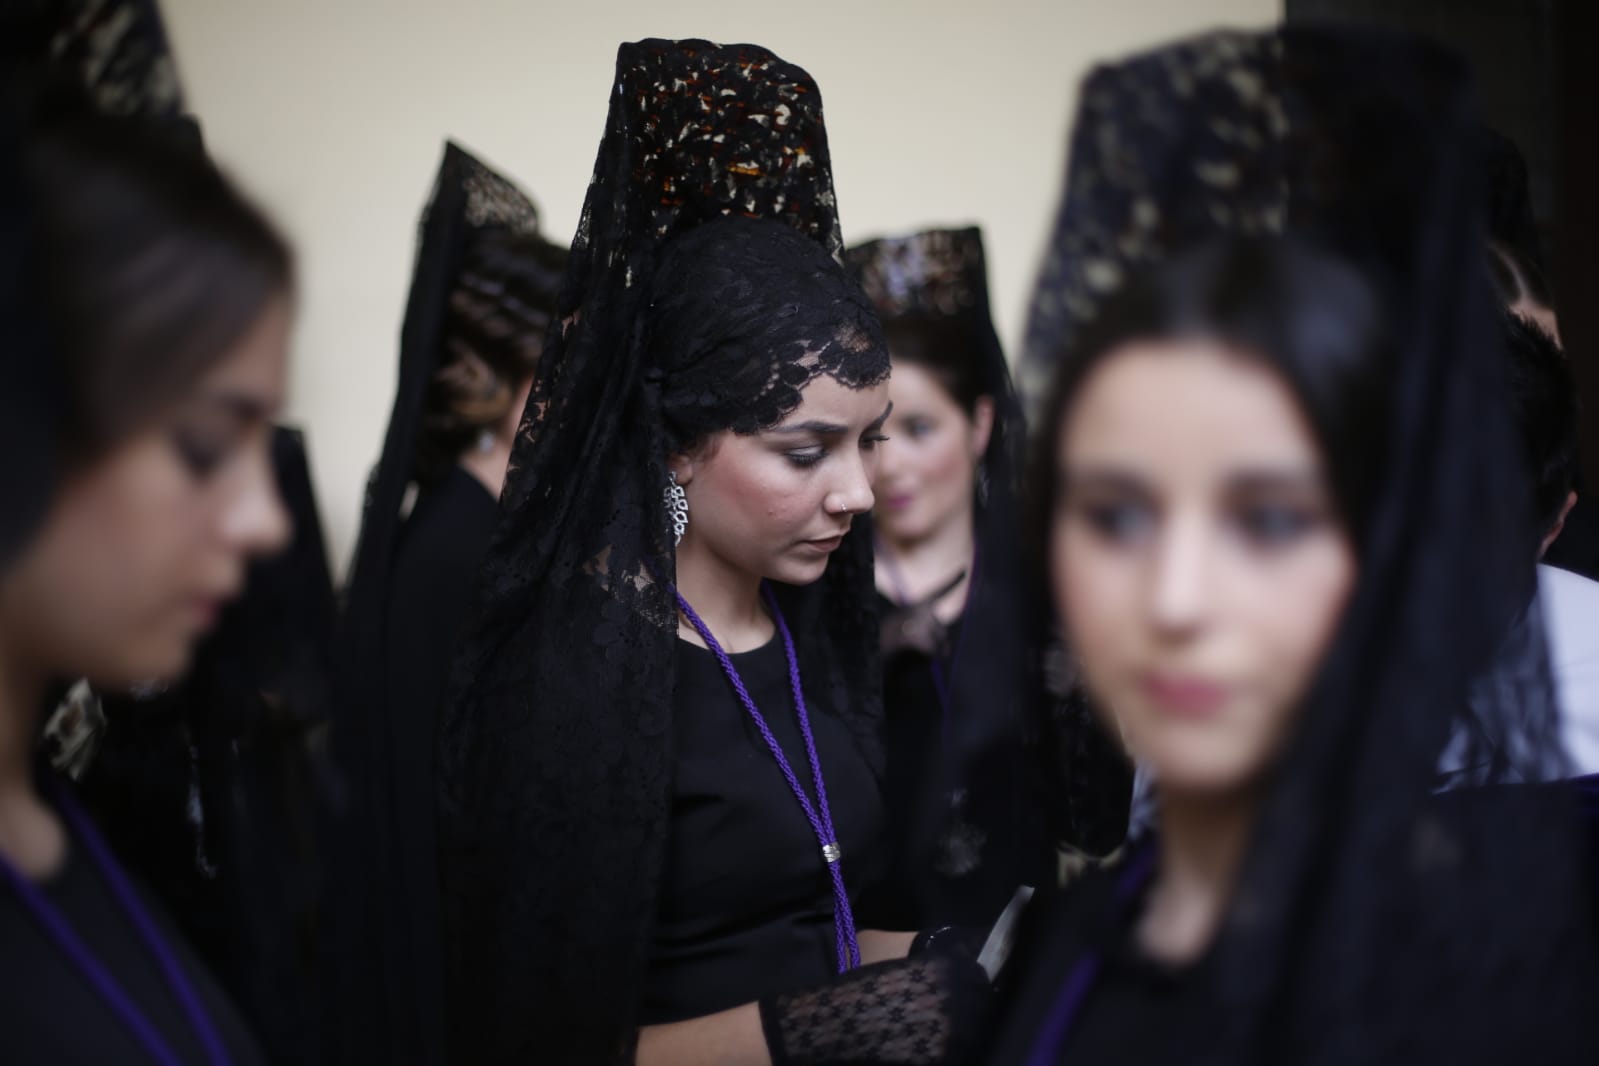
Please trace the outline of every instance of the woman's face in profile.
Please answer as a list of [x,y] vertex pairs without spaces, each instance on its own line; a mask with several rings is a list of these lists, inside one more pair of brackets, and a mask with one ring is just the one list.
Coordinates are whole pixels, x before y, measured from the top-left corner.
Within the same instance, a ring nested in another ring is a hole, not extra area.
[[277,491],[270,453],[271,420],[282,405],[287,374],[291,313],[287,300],[278,299],[263,312],[241,340],[164,412],[65,479],[35,539],[0,583],[0,624],[20,642],[19,652],[57,676],[84,676],[106,688],[173,678],[186,669],[195,643],[215,622],[222,607],[241,592],[248,560],[283,548],[292,530]]
[[1202,340],[1129,342],[1103,356],[1070,401],[1054,451],[1058,484],[1050,547],[1053,594],[1090,691],[1124,736],[1133,754],[1154,771],[1164,791],[1223,792],[1248,787],[1262,775],[1280,749],[1298,707],[1327,652],[1356,576],[1355,553],[1338,516],[1320,449],[1288,386],[1263,361]]
[[701,553],[729,569],[800,586],[819,580],[850,527],[853,516],[870,510],[874,501],[872,486],[889,411],[888,382],[852,389],[823,374],[804,386],[800,405],[776,425],[747,436],[723,430],[689,453],[671,457],[671,469],[685,490],[689,507],[688,529],[678,549],[680,559],[687,553]]

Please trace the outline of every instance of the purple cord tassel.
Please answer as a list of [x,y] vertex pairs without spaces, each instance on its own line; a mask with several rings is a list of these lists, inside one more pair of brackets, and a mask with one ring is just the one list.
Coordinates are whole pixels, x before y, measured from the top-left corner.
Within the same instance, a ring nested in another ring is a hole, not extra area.
[[764,587],[765,597],[784,647],[797,720],[812,773],[818,804],[813,805],[781,747],[754,702],[727,653],[716,640],[703,620],[681,594],[673,589],[679,608],[716,657],[744,707],[756,725],[812,827],[834,885],[836,944],[839,974],[860,966],[859,943],[852,908],[843,877],[838,839],[828,803],[825,785],[809,721],[793,639],[770,587]]

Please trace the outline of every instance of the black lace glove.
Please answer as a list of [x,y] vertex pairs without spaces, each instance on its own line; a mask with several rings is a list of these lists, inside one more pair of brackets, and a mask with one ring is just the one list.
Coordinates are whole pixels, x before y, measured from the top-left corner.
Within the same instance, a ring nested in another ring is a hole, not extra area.
[[892,960],[854,970],[825,985],[771,997],[759,1003],[763,1031],[774,1066],[851,1066],[870,1063],[891,1066],[964,1063],[973,1055],[991,1003],[992,991],[984,971],[970,959],[940,955]]

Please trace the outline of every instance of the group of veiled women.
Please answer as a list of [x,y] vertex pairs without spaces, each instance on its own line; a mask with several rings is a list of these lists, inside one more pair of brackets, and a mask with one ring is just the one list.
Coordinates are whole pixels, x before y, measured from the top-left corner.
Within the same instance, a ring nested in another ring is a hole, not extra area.
[[527,195],[458,145],[448,144],[421,228],[392,410],[343,597],[334,599],[300,437],[281,428],[295,287],[294,254],[271,221],[211,162],[179,88],[156,9],[135,0],[25,0],[7,17],[0,155],[0,405],[0,1057],[15,1063],[721,1064],[1599,1062],[1599,901],[1589,823],[1595,744],[1570,712],[1569,635],[1542,603],[1583,578],[1536,565],[1572,512],[1575,408],[1535,250],[1489,231],[1486,142],[1460,61],[1412,38],[1330,28],[1211,33],[1099,68],[1082,85],[1065,190],[1032,300],[1019,400],[991,320],[980,232],[951,227],[844,247],[819,88],[804,70],[757,46],[649,39],[624,45],[579,229],[569,248],[549,239]]

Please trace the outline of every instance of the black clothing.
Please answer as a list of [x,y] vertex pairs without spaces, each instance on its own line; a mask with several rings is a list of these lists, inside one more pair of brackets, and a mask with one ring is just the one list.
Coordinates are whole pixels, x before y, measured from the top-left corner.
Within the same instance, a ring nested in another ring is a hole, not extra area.
[[[1007,905],[1020,885],[1044,885],[1053,873],[1053,854],[1037,789],[1025,770],[1020,733],[992,727],[981,732],[982,741],[956,756],[950,743],[961,738],[944,698],[960,669],[973,670],[994,683],[994,700],[964,704],[966,712],[977,717],[1001,715],[998,692],[1005,686],[972,657],[955,658],[963,643],[964,616],[940,628],[931,650],[912,645],[892,648],[884,641],[885,848],[889,857],[889,871],[862,903],[864,919],[879,927],[900,930],[927,930],[947,925],[986,929]],[[880,600],[886,630],[894,624],[897,606],[885,597]]]
[[1051,823],[1061,805],[1045,798],[1049,780],[1036,772],[1048,709],[1042,670],[1045,628],[1036,584],[1024,571],[1020,534],[1020,449],[1026,431],[991,315],[985,253],[980,229],[968,227],[881,238],[850,247],[846,257],[886,323],[920,335],[942,335],[947,350],[893,353],[897,359],[929,359],[937,366],[960,358],[967,364],[960,376],[993,405],[992,429],[975,477],[973,523],[976,552],[961,618],[947,627],[932,617],[931,604],[911,605],[882,600],[887,797],[894,872],[867,907],[873,918],[897,929],[929,929],[951,924],[986,928],[1022,883],[1038,883],[1053,870]]
[[[1573,788],[1558,786],[1513,786],[1452,792],[1429,801],[1429,813],[1443,840],[1461,840],[1487,829],[1504,845],[1495,856],[1478,853],[1467,860],[1468,874],[1438,866],[1417,881],[1419,920],[1378,959],[1387,979],[1446,990],[1441,997],[1408,999],[1387,1004],[1388,1023],[1403,1029],[1413,1062],[1592,1062],[1599,1053],[1599,1031],[1584,989],[1591,988],[1594,924],[1580,919],[1551,953],[1530,952],[1520,980],[1503,988],[1470,977],[1471,931],[1451,930],[1449,908],[1427,905],[1444,899],[1489,901],[1482,912],[1508,935],[1541,936],[1539,906],[1555,907],[1581,918],[1584,904],[1593,911],[1592,855],[1581,848],[1553,863],[1521,864],[1512,859],[1514,837],[1528,827],[1571,820],[1578,799]],[[1094,977],[1051,1062],[1136,1066],[1188,1062],[1182,1036],[1204,1009],[1206,985],[1215,979],[1213,949],[1180,966],[1153,959],[1136,943],[1136,929],[1147,900],[1148,878],[1139,879],[1134,892],[1123,890],[1131,855],[1120,864],[1088,872],[1067,889],[1035,896],[1023,920],[1011,969],[1002,984],[999,1026],[985,1061],[997,1064],[1025,1063],[1060,1010],[1062,989],[1087,955],[1098,961]],[[1495,892],[1524,891],[1529,908],[1496,907]]]
[[[837,973],[833,891],[826,870],[818,863],[816,835],[759,732],[711,652],[680,639],[673,709],[674,774],[669,834],[639,1022],[649,1024],[683,1020],[824,982]],[[876,779],[840,715],[816,698],[822,693],[806,684],[809,719],[843,853],[843,875],[854,899],[882,865],[881,802]],[[782,640],[775,638],[762,647],[730,658],[807,792],[812,793],[806,752],[795,715]]]
[[[531,243],[538,233],[538,211],[523,191],[455,144],[448,142],[421,226],[401,341],[397,384],[381,456],[369,483],[339,637],[340,707],[334,726],[334,749],[349,786],[349,804],[337,829],[335,951],[336,991],[330,1011],[337,1062],[437,1066],[464,1059],[445,1047],[436,835],[434,829],[434,742],[452,654],[470,609],[476,576],[496,518],[496,502],[472,477],[451,461],[439,482],[422,488],[412,513],[402,526],[403,501],[418,478],[418,445],[430,392],[454,336],[450,331],[452,300],[475,248],[504,239]],[[482,278],[486,290],[502,279]]]
[[1181,1030],[1171,1022],[1203,961],[1178,967],[1149,958],[1137,945],[1133,935],[1146,897],[1147,881],[1133,893],[1118,891],[1125,872],[1125,861],[1111,868],[1089,870],[1065,890],[1051,890],[1035,895],[1022,920],[1013,957],[1001,990],[1000,1027],[985,1062],[1024,1063],[1061,1007],[1061,993],[1073,973],[1091,953],[1099,966],[1081,1006],[1070,1018],[1056,1061],[1104,1064],[1144,1064],[1179,1060],[1174,1042]]
[[[436,486],[423,492],[401,530],[391,579],[387,637],[390,659],[388,706],[392,714],[421,719],[437,718],[445,696],[451,660],[472,605],[477,573],[492,536],[497,515],[497,500],[480,481],[460,466],[454,466]],[[418,769],[425,776],[431,775],[430,745],[419,748],[416,754],[428,758]]]
[[[110,1063],[146,1063],[149,1053],[52,937],[45,933],[7,885],[0,888],[0,998],[5,1061],[10,1066],[103,1066]],[[184,1062],[203,1066],[208,1060],[183,1008],[174,995],[156,959],[88,854],[73,840],[62,870],[39,886]],[[141,900],[195,989],[236,1066],[253,1066],[267,1062],[234,1008],[150,898],[141,892]]]

